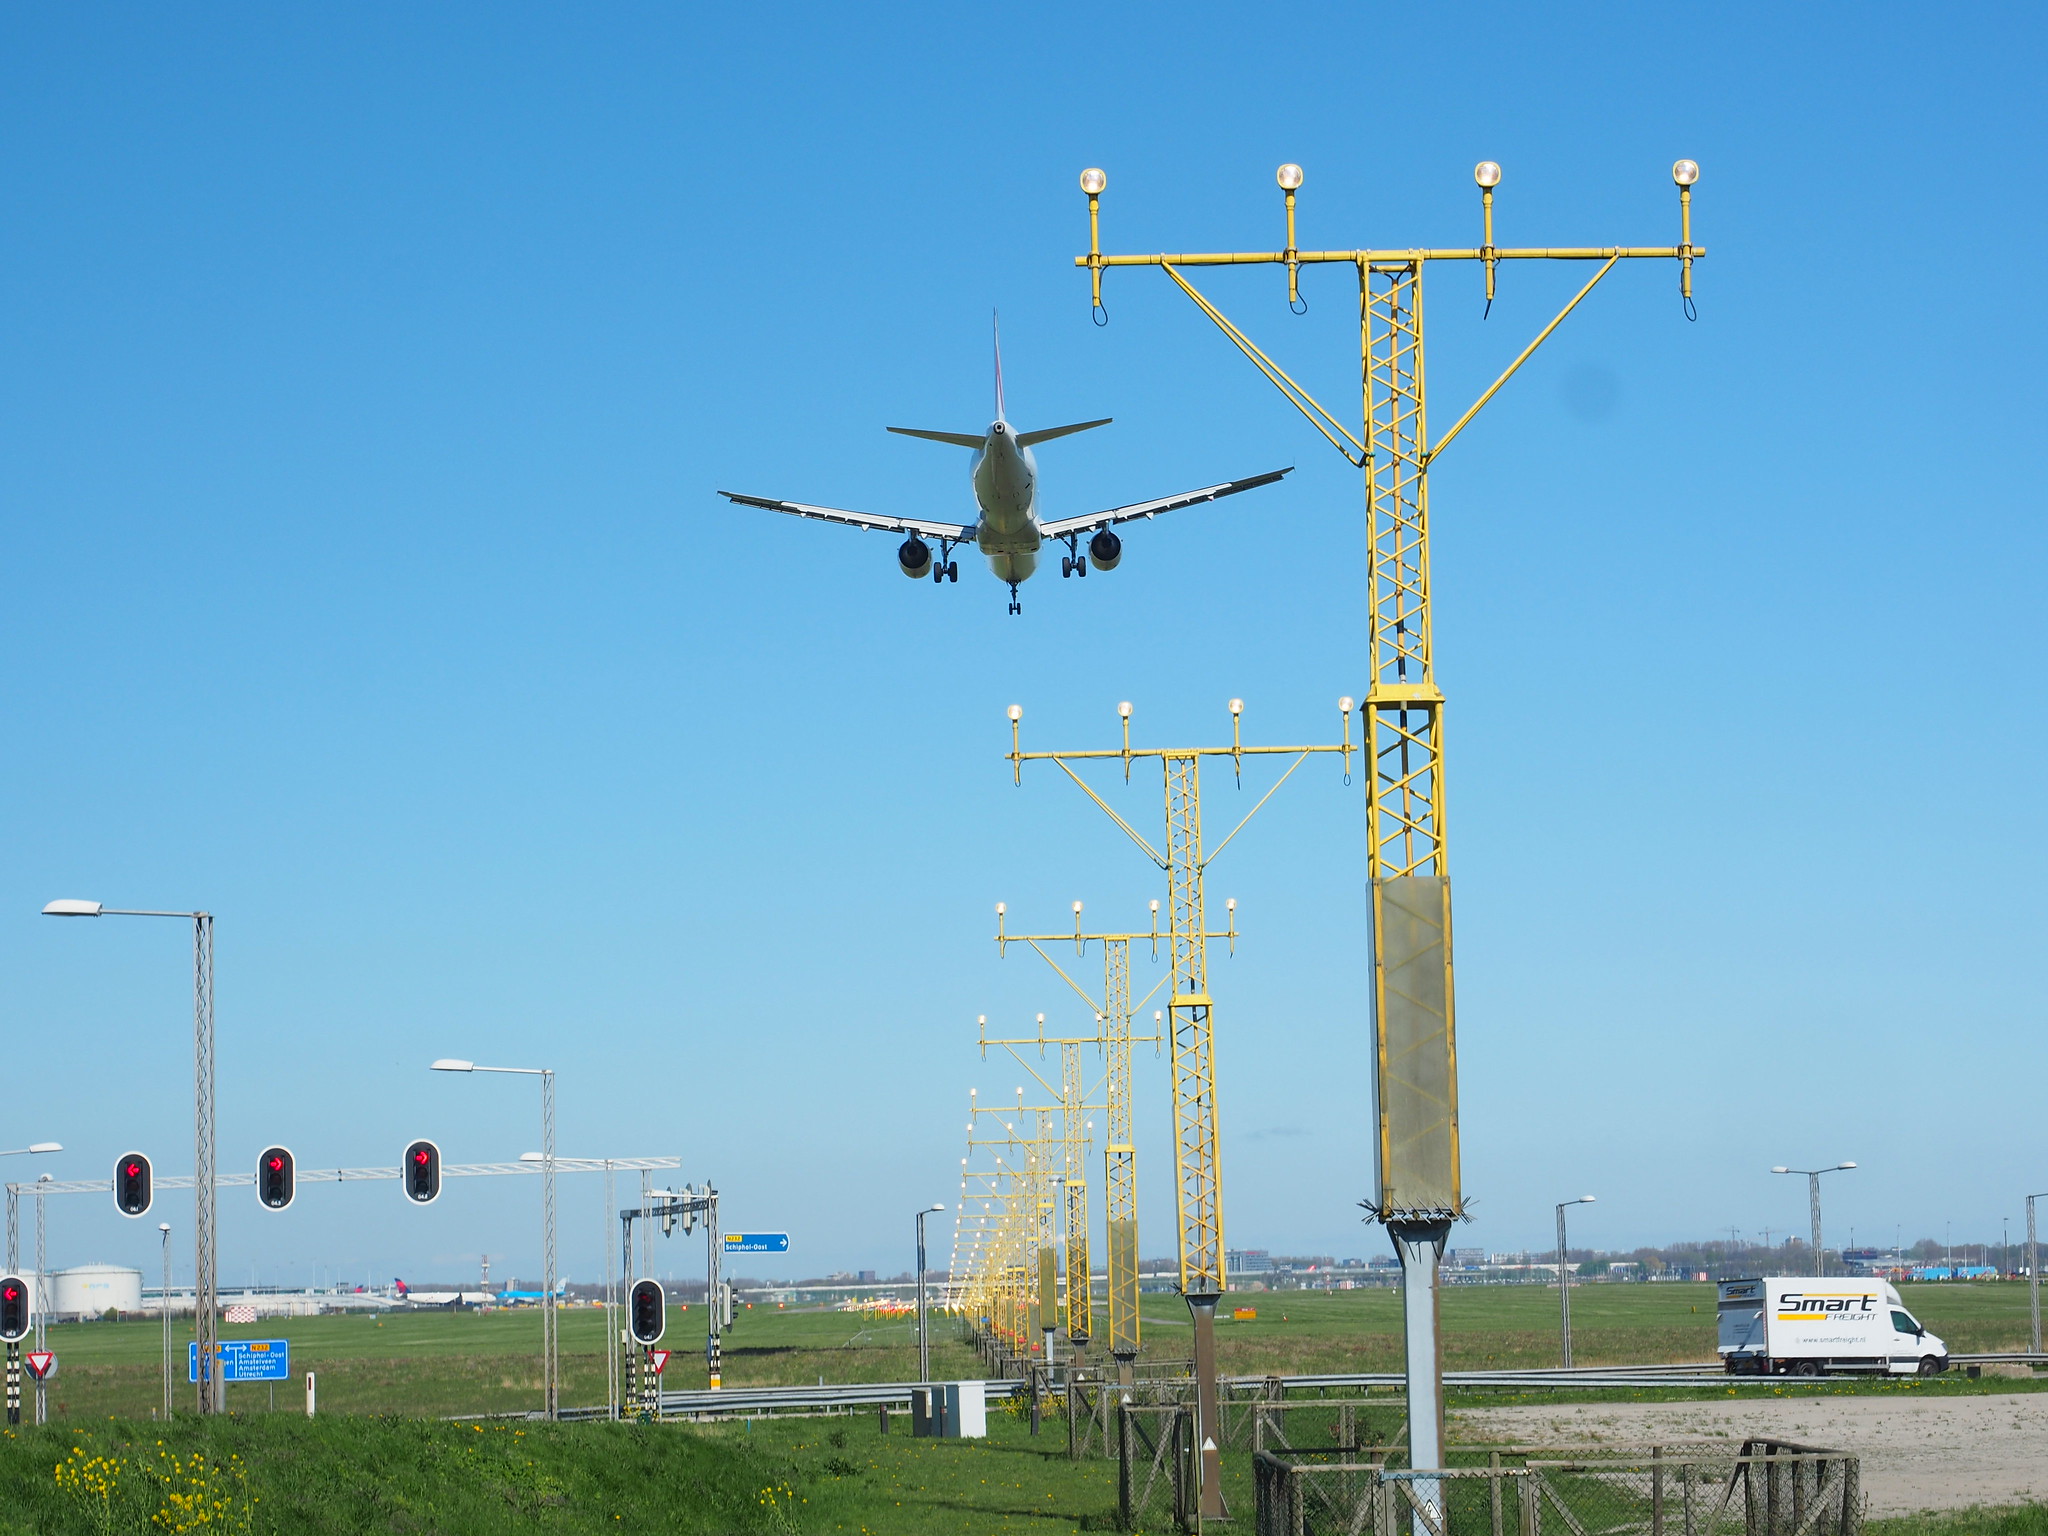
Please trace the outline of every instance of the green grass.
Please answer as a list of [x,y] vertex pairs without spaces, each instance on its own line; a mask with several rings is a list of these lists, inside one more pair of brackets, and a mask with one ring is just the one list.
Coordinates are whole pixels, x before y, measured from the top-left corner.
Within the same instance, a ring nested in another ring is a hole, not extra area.
[[[695,1427],[669,1425],[481,1426],[379,1417],[182,1419],[166,1427],[118,1420],[82,1427],[16,1431],[0,1438],[0,1533],[42,1536],[145,1531],[162,1498],[137,1470],[158,1457],[159,1433],[174,1454],[241,1457],[255,1533],[435,1532],[473,1536],[520,1533],[893,1533],[1067,1532],[1113,1528],[1115,1465],[1069,1462],[1056,1421],[1034,1442],[1020,1419],[997,1413],[987,1442],[912,1440],[900,1414],[889,1436],[868,1416]],[[121,1459],[111,1527],[94,1526],[88,1505],[60,1491],[52,1472],[73,1448]]]
[[2048,1536],[2048,1505],[2031,1504],[1990,1508],[1980,1508],[1869,1521],[1864,1526],[1865,1536]]
[[[484,1314],[428,1312],[295,1319],[227,1327],[225,1337],[288,1337],[295,1379],[277,1391],[279,1411],[301,1409],[303,1372],[318,1371],[322,1410],[336,1414],[398,1412],[424,1416],[515,1412],[539,1406],[539,1316],[526,1310]],[[1308,1374],[1400,1370],[1400,1297],[1391,1291],[1235,1293],[1231,1303],[1257,1309],[1257,1319],[1219,1321],[1219,1359],[1229,1375]],[[910,1320],[755,1306],[725,1338],[724,1381],[731,1386],[906,1380],[916,1375],[915,1329]],[[1573,1293],[1575,1356],[1581,1365],[1712,1360],[1714,1291],[1709,1285],[1584,1285]],[[161,1400],[160,1331],[149,1322],[64,1325],[50,1331],[63,1368],[49,1392],[53,1416],[67,1422],[149,1416]],[[1448,1369],[1553,1365],[1557,1362],[1557,1295],[1541,1287],[1452,1287],[1442,1295]],[[1906,1301],[1926,1323],[1961,1351],[2024,1347],[2027,1326],[2026,1289],[2017,1283],[1907,1286]],[[605,1397],[602,1312],[578,1307],[560,1316],[564,1402],[595,1405]],[[1185,1359],[1192,1351],[1186,1308],[1175,1296],[1147,1295],[1142,1303],[1145,1357],[1158,1361]],[[670,1311],[668,1385],[705,1387],[700,1306]],[[980,1375],[980,1362],[949,1324],[934,1327],[934,1372],[943,1379]],[[267,1387],[229,1387],[229,1407],[253,1415],[269,1407]],[[176,1403],[191,1401],[184,1379],[186,1329],[175,1340]],[[1886,1383],[1833,1383],[1804,1391],[1879,1391]],[[1913,1389],[1964,1390],[1953,1377]],[[2027,1384],[1985,1382],[1971,1389],[2007,1390]],[[1661,1389],[1642,1389],[1641,1398],[1672,1395]]]

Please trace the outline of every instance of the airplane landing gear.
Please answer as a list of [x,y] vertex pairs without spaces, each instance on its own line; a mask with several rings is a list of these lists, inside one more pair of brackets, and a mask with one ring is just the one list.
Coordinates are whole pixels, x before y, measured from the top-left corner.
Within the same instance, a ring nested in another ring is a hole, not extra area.
[[1009,582],[1010,592],[1010,601],[1008,610],[1011,615],[1021,615],[1021,603],[1018,598],[1017,591],[1017,582]]

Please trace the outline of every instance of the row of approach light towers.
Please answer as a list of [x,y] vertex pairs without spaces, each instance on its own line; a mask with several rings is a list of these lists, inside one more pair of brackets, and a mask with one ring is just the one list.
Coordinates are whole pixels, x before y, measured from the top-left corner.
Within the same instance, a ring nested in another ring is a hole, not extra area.
[[[1111,268],[1158,267],[1364,478],[1369,555],[1368,684],[1363,704],[1366,807],[1377,1178],[1368,1213],[1386,1227],[1403,1268],[1410,1466],[1425,1470],[1442,1466],[1443,1419],[1437,1272],[1452,1223],[1465,1215],[1461,1183],[1443,750],[1444,696],[1435,676],[1429,543],[1429,474],[1437,459],[1603,279],[1623,260],[1674,260],[1684,313],[1694,319],[1693,264],[1707,253],[1692,241],[1691,202],[1700,167],[1684,158],[1670,168],[1680,205],[1680,240],[1675,246],[1498,246],[1493,232],[1500,164],[1482,160],[1473,171],[1481,196],[1482,241],[1474,247],[1302,249],[1296,239],[1297,199],[1305,174],[1290,162],[1275,174],[1285,202],[1285,247],[1255,252],[1105,254],[1100,243],[1105,172],[1091,167],[1079,179],[1088,202],[1089,250],[1073,262],[1090,273],[1093,318],[1106,325],[1102,282]],[[1348,764],[1350,701],[1343,748],[1199,749],[1132,753],[1126,728],[1123,751],[1023,753],[1013,706],[1012,768],[1040,758],[1056,762],[1168,875],[1172,955],[1170,1025],[1181,1283],[1195,1327],[1201,1516],[1222,1517],[1212,1318],[1224,1286],[1217,1120],[1201,882],[1199,774],[1202,756],[1343,750]],[[1596,271],[1447,430],[1432,437],[1427,410],[1423,278],[1431,263],[1478,262],[1490,314],[1501,262],[1598,262]],[[1357,281],[1361,402],[1356,431],[1323,406],[1190,281],[1189,270],[1247,265],[1283,265],[1290,308],[1302,313],[1301,269],[1328,264],[1353,269]],[[1159,758],[1165,783],[1167,848],[1153,847],[1074,770],[1076,760]],[[980,1262],[981,1285],[1003,1259],[1014,1273],[1022,1242],[1010,1236]],[[1417,1484],[1417,1499],[1440,1509],[1440,1490],[1427,1478]]]

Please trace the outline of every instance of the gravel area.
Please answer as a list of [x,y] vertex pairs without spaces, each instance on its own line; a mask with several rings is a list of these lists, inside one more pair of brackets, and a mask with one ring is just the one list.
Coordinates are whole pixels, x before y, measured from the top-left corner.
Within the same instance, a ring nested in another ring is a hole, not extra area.
[[1463,1410],[1451,1415],[1451,1438],[1525,1444],[1587,1445],[1607,1441],[1641,1444],[1666,1439],[1763,1435],[1858,1453],[1871,1515],[1881,1516],[2048,1499],[2048,1393],[2015,1392],[1963,1397],[1849,1398],[1692,1403],[1526,1406]]

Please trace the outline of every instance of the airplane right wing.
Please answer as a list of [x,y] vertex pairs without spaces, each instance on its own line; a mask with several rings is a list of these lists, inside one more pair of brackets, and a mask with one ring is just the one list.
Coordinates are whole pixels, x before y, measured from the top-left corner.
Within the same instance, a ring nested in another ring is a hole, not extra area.
[[915,518],[892,517],[789,501],[760,498],[721,490],[719,494],[735,503],[812,519],[838,523],[863,529],[899,533],[913,533],[950,542],[964,541],[973,534],[974,525]]
[[1091,514],[1045,522],[1040,525],[1040,532],[1049,539],[1089,532],[1115,524],[1192,506],[1276,482],[1292,471],[1293,465],[1284,469],[1215,485],[1176,495],[1110,509]]

